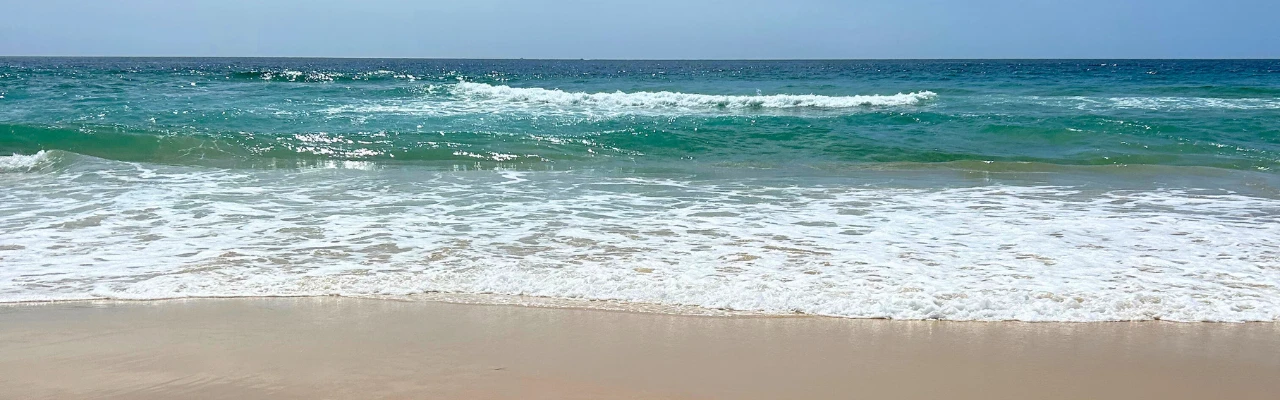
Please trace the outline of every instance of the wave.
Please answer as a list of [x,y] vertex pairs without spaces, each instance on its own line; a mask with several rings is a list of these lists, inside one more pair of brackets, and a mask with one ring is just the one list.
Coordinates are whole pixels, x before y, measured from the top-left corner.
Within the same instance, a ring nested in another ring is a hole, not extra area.
[[803,108],[819,108],[836,109],[875,106],[884,107],[916,105],[936,97],[936,93],[928,91],[882,95],[828,96],[810,94],[806,95],[784,94],[750,96],[697,94],[665,91],[653,92],[622,92],[602,93],[570,92],[556,89],[534,88],[516,88],[504,85],[492,85],[483,83],[459,82],[451,87],[451,92],[458,96],[518,103],[528,103],[567,106],[588,106],[652,108],[754,109],[759,108],[780,109]]
[[51,163],[51,153],[44,151],[39,151],[34,154],[26,155],[16,153],[9,156],[0,156],[0,173],[7,172],[30,172],[38,169]]
[[936,93],[927,91],[881,95],[832,96],[811,94],[721,95],[663,91],[651,92],[579,92],[542,88],[525,88],[470,82],[460,82],[455,84],[429,85],[420,90],[426,95],[417,98],[385,100],[331,107],[321,111],[331,115],[353,115],[386,114],[440,117],[466,115],[527,115],[538,117],[609,118],[627,116],[712,116],[716,115],[843,116],[857,111],[921,105],[938,97]]
[[1265,96],[1280,97],[1280,88],[1264,86],[1203,85],[1178,85],[1176,86],[1160,86],[1140,89],[1140,92],[1175,97],[1209,97],[1232,98],[1251,98]]
[[520,135],[470,131],[424,134],[388,134],[384,132],[324,133],[269,133],[259,134],[192,130],[178,134],[165,130],[132,129],[126,130],[113,126],[52,126],[0,124],[0,153],[17,153],[0,158],[0,172],[26,171],[38,168],[48,151],[60,151],[116,161],[240,168],[285,168],[304,167],[330,160],[393,162],[452,163],[491,162],[509,164],[539,164],[549,161],[569,161],[601,156],[634,154],[622,149],[601,144],[587,138],[564,138],[536,135]]
[[1129,108],[1151,110],[1182,110],[1205,109],[1252,110],[1265,109],[1280,109],[1280,100],[1255,98],[1237,99],[1190,97],[1116,97],[1106,99],[1111,105],[1117,108]]
[[328,72],[322,71],[306,71],[286,69],[277,70],[258,70],[244,71],[231,73],[228,77],[239,79],[259,80],[279,82],[321,82],[399,80],[416,81],[422,77],[406,73],[387,70],[380,70],[355,73]]
[[[1042,151],[1032,153],[980,147],[963,143],[930,141],[920,145],[870,141],[817,130],[785,137],[788,157],[775,156],[777,141],[762,142],[753,136],[759,131],[738,128],[750,123],[759,127],[786,126],[789,118],[753,117],[722,118],[720,128],[697,130],[698,124],[687,124],[666,131],[648,132],[635,128],[594,127],[575,132],[509,131],[486,130],[338,132],[239,132],[204,130],[193,127],[155,128],[85,125],[56,126],[0,124],[0,154],[18,154],[5,157],[0,169],[6,172],[35,170],[42,167],[34,153],[61,151],[116,161],[229,168],[293,168],[334,161],[435,165],[448,168],[459,163],[534,169],[551,168],[554,163],[590,163],[601,166],[652,162],[662,164],[678,159],[684,165],[752,165],[756,167],[784,169],[804,165],[844,169],[859,163],[1033,162],[1060,165],[1150,165],[1195,166],[1242,170],[1270,171],[1276,167],[1275,153],[1214,142],[1179,145],[1176,152],[1147,153],[1116,149],[1105,152]],[[1060,135],[1070,140],[1081,140],[1089,134],[1054,128],[982,124],[983,134],[1006,139]],[[859,115],[858,124],[893,123],[882,112]]]
[[[1226,98],[1204,97],[1140,97],[1136,96],[1116,97],[1090,97],[1086,96],[1046,97],[1032,96],[1030,101],[1037,104],[1058,107],[1068,107],[1086,111],[1102,111],[1131,109],[1155,111],[1222,110],[1280,110],[1280,99],[1274,98]],[[1016,102],[1018,101],[1007,101],[1000,103]]]

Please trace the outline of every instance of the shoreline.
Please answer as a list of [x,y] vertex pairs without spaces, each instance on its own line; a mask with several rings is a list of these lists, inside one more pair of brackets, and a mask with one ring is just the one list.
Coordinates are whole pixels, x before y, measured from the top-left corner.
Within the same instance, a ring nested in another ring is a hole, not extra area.
[[154,303],[191,301],[299,299],[344,299],[409,303],[434,303],[454,305],[534,308],[539,309],[593,311],[692,317],[727,318],[818,318],[844,320],[969,323],[1081,324],[1136,323],[1205,324],[1272,324],[1280,326],[1280,320],[1210,321],[1188,321],[1167,319],[1066,321],[1016,320],[897,319],[886,317],[853,317],[833,315],[794,313],[787,314],[748,310],[718,309],[687,305],[675,305],[607,300],[576,299],[518,295],[448,293],[422,293],[407,295],[358,296],[328,295],[201,296],[146,299],[101,298],[97,299],[34,300],[0,302],[0,308],[85,303],[103,306],[117,304]]
[[1280,323],[1197,324],[1128,322],[1070,323],[916,321],[807,317],[717,317],[516,306],[326,297],[193,299],[153,301],[67,302],[0,307],[0,398],[44,399],[293,398],[631,399],[918,398],[988,399],[1011,398],[1271,398],[1280,386]]
[[409,303],[432,303],[475,306],[522,307],[544,309],[578,310],[663,315],[725,318],[731,317],[790,318],[805,317],[847,319],[871,319],[797,313],[791,314],[776,314],[746,310],[715,309],[696,306],[655,304],[612,300],[593,300],[517,295],[447,293],[423,293],[408,295],[359,296],[335,295],[271,295],[249,296],[201,296],[146,299],[108,298],[86,299],[33,300],[0,302],[0,308],[84,303],[106,306],[115,304],[152,303],[215,300],[327,299],[344,299]]

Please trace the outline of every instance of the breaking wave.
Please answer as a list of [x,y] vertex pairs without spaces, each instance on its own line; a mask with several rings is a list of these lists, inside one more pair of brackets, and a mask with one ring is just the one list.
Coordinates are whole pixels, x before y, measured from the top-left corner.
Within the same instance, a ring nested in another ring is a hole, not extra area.
[[45,151],[40,151],[30,155],[14,154],[7,156],[0,156],[0,173],[5,172],[29,172],[49,163],[49,153]]
[[779,94],[750,96],[697,94],[664,91],[656,92],[624,92],[600,93],[570,92],[556,89],[534,88],[516,88],[504,85],[491,85],[482,83],[460,82],[452,87],[452,93],[458,96],[514,102],[569,106],[580,105],[644,108],[713,108],[736,109],[769,108],[783,109],[792,108],[827,108],[832,109],[877,106],[911,106],[935,98],[937,93],[925,91],[887,95],[868,95],[840,96]]
[[606,118],[633,115],[667,116],[740,114],[757,115],[808,115],[823,116],[846,115],[851,111],[916,106],[937,98],[937,93],[927,91],[882,95],[829,96],[812,94],[732,95],[701,94],[664,91],[650,92],[580,92],[542,88],[525,88],[470,82],[459,82],[454,84],[431,85],[422,89],[427,95],[419,98],[387,100],[338,106],[322,110],[328,114],[366,115],[371,114],[393,114],[437,117],[478,114],[511,114],[544,117],[573,117]]

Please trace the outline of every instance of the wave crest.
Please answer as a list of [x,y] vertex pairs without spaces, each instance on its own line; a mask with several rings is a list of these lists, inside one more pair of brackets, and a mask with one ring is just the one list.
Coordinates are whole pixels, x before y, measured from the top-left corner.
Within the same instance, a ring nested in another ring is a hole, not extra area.
[[414,81],[420,78],[414,75],[387,70],[380,70],[355,73],[348,73],[317,71],[305,71],[285,69],[277,70],[258,70],[246,71],[231,73],[228,77],[239,79],[258,80],[277,82],[300,82],[311,83],[322,82],[400,80]]
[[1221,110],[1273,110],[1280,109],[1280,99],[1272,98],[1227,98],[1205,97],[1093,97],[1081,96],[1047,97],[1034,96],[1027,98],[1022,98],[999,101],[995,104],[1021,103],[1026,101],[1043,106],[1073,108],[1081,111],[1094,112],[1121,110],[1178,111]]
[[457,96],[513,102],[571,106],[592,106],[642,108],[669,108],[774,109],[817,108],[834,109],[876,106],[884,107],[916,105],[936,97],[936,93],[929,91],[881,95],[829,96],[811,94],[805,95],[782,94],[749,96],[696,94],[664,91],[656,92],[623,92],[601,93],[569,92],[556,89],[534,88],[514,88],[510,86],[468,82],[460,82],[453,86],[451,92]]
[[38,151],[37,153],[29,155],[15,154],[8,156],[0,156],[0,172],[29,172],[39,168],[51,162],[49,153],[45,151]]

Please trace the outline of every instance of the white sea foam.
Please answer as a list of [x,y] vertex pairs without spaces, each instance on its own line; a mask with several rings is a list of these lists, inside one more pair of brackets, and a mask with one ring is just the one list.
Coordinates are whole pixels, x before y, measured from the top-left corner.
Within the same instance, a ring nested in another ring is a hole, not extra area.
[[428,95],[421,99],[403,99],[334,107],[324,110],[330,114],[352,113],[363,114],[389,113],[440,116],[470,114],[490,114],[523,113],[543,115],[615,116],[632,114],[665,115],[732,113],[826,112],[848,111],[853,109],[914,106],[937,97],[936,93],[925,91],[887,95],[828,96],[808,94],[742,95],[718,95],[672,92],[612,92],[598,93],[576,92],[542,88],[515,88],[510,86],[468,82],[460,82],[455,84],[428,87],[423,91]]
[[866,95],[844,96],[802,95],[787,94],[744,96],[695,94],[663,91],[659,92],[626,92],[598,93],[574,92],[540,88],[514,88],[509,86],[467,82],[460,82],[451,89],[457,95],[481,99],[491,99],[509,102],[542,104],[560,106],[590,105],[608,107],[663,108],[717,108],[736,109],[769,108],[781,109],[790,108],[849,108],[871,106],[902,106],[913,105],[937,97],[935,93],[927,91],[890,95]]
[[1245,110],[1272,109],[1280,109],[1280,99],[1246,98],[1212,98],[1190,97],[1114,97],[1105,99],[1118,108],[1130,108],[1152,110],[1184,110],[1207,109]]
[[49,153],[39,150],[36,154],[28,155],[15,154],[8,156],[0,156],[0,172],[28,172],[46,163],[49,159]]
[[1181,190],[1085,191],[1068,187],[989,186],[945,189],[916,189],[852,185],[798,186],[793,183],[740,180],[689,181],[604,175],[587,172],[431,171],[408,169],[218,170],[116,163],[105,169],[45,175],[0,184],[0,301],[107,298],[142,299],[209,296],[400,295],[429,292],[547,296],[786,313],[914,319],[1065,321],[1129,320],[1236,321],[1280,319],[1280,200],[1225,193],[1207,194]]
[[[1228,110],[1257,110],[1280,109],[1280,99],[1268,98],[1218,98],[1196,97],[1097,97],[1077,96],[1055,97],[1037,97],[1029,97],[1033,103],[1059,107],[1070,107],[1086,111],[1099,111],[1133,109],[1160,111],[1207,110],[1217,109]],[[1017,99],[1008,99],[1000,103],[1007,103],[1025,101]]]

